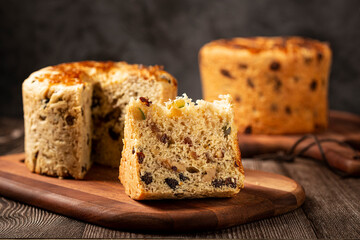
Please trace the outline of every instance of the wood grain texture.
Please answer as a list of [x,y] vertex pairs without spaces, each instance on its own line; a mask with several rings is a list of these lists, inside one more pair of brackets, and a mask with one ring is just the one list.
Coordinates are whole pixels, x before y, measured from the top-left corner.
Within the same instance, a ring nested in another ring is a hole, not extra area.
[[[354,149],[332,142],[324,142],[321,144],[324,151],[325,156],[328,161],[329,165],[350,175],[356,176],[360,176],[360,116],[344,112],[336,111],[330,111],[329,128],[323,132],[315,134],[319,139],[326,139],[331,138],[348,144],[354,148]],[[253,156],[269,153],[275,153],[281,151],[289,151],[296,141],[301,138],[304,134],[300,135],[243,135],[239,134],[238,138],[242,156],[247,157],[255,157]],[[323,158],[319,149],[316,145],[307,150],[303,155],[323,162]],[[311,138],[304,141],[297,146],[295,150],[295,154],[299,152],[310,143],[315,142]]]
[[123,187],[117,179],[118,170],[97,165],[91,168],[83,181],[68,179],[63,180],[31,173],[27,169],[22,162],[24,154],[17,154],[0,157],[0,193],[4,196],[84,221],[111,228],[136,231],[149,231],[153,232],[166,231],[170,232],[207,230],[224,228],[282,214],[295,209],[303,203],[305,195],[301,186],[294,181],[284,176],[269,173],[250,170],[246,171],[245,187],[239,194],[232,198],[218,199],[170,200],[152,201],[134,201],[125,194]]
[[[358,202],[360,198],[360,180],[356,178],[342,178],[332,172],[322,164],[316,163],[303,158],[298,158],[292,163],[283,163],[275,161],[263,161],[255,159],[243,159],[244,168],[276,173],[290,177],[298,182],[304,187],[307,197],[303,205],[298,209],[282,215],[220,230],[192,233],[185,232],[175,233],[144,234],[132,232],[115,230],[79,221],[2,197],[0,197],[0,238],[87,238],[210,238],[231,239],[235,238],[254,239],[274,238],[278,239],[291,238],[303,239],[328,238],[337,239],[341,238],[350,239],[360,239],[360,234],[358,228],[360,221],[360,211]],[[23,138],[17,138],[5,143],[0,144],[0,155],[11,153],[22,152]],[[0,117],[0,132],[11,132],[15,129],[21,128],[23,124],[21,120],[11,119],[4,121]]]
[[29,206],[0,197],[0,238],[5,238],[14,236],[24,238],[55,238],[60,235],[64,238],[80,238],[85,226],[82,222],[72,220],[70,225],[68,223],[68,218],[48,212],[44,210],[30,206]]

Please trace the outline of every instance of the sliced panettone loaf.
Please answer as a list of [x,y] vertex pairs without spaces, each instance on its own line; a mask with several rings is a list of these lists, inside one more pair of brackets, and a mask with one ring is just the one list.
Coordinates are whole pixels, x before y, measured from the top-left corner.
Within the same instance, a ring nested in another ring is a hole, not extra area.
[[130,65],[124,62],[87,62],[70,63],[47,67],[32,74],[23,82],[23,98],[25,129],[25,148],[26,156],[25,163],[30,170],[42,174],[63,177],[71,176],[78,179],[82,179],[93,161],[116,167],[120,164],[124,123],[125,109],[131,97],[145,96],[157,103],[162,103],[177,95],[177,82],[173,77],[158,66],[145,67],[141,65]]
[[26,155],[25,162],[26,166],[32,171],[37,173],[61,177],[66,177],[71,176],[77,179],[83,178],[88,169],[91,167],[90,155],[91,139],[91,114],[90,110],[92,91],[91,84],[76,82],[75,81],[68,85],[54,85],[50,87],[34,79],[31,81],[27,81],[23,86],[24,115],[25,131],[25,151]]
[[146,199],[222,197],[229,197],[239,192],[244,182],[244,174],[237,141],[237,131],[233,121],[233,111],[230,96],[222,96],[222,100],[211,103],[199,99],[195,104],[185,95],[175,100],[167,102],[165,106],[155,104],[145,98],[130,101],[125,120],[125,129],[124,146],[120,168],[120,181],[124,185],[126,193],[132,198],[139,200]]
[[312,132],[324,129],[328,126],[328,107],[327,94],[331,61],[331,50],[327,43],[299,37],[257,37],[253,38],[237,38],[212,41],[201,48],[199,55],[199,60],[204,99],[210,101],[217,98],[218,94],[231,94],[234,100],[234,107],[235,121],[241,133],[250,134],[283,134]]

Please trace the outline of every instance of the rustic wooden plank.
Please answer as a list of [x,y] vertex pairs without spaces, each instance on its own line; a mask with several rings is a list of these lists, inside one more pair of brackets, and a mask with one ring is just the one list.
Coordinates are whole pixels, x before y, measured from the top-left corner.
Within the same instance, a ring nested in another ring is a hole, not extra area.
[[[293,163],[278,163],[271,161],[260,163],[263,169],[270,171],[269,166],[274,165],[277,173],[282,172],[282,174],[292,178],[302,184],[305,190],[307,197],[302,209],[306,217],[318,238],[360,238],[360,206],[359,202],[360,196],[360,182],[358,178],[342,178],[330,170],[323,164],[306,159],[299,158]],[[254,160],[254,165],[262,161]]]
[[85,227],[84,223],[55,214],[49,212],[44,210],[23,204],[1,197],[0,198],[0,238],[56,238],[60,236],[63,238],[80,238]]
[[303,206],[303,209],[306,214],[308,219],[312,224],[319,238],[360,238],[360,206],[359,202],[360,196],[360,181],[356,178],[351,178],[343,179],[323,166],[314,162],[300,159],[295,165],[285,164],[290,176],[303,184],[308,197]]

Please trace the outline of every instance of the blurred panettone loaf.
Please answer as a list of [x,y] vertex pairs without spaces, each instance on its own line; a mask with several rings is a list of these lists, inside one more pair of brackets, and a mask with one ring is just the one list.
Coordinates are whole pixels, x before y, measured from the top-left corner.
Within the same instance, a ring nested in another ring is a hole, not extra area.
[[328,124],[328,107],[327,94],[329,73],[331,62],[331,51],[328,44],[314,40],[297,37],[258,37],[254,38],[239,38],[218,40],[209,43],[202,47],[199,54],[199,60],[204,99],[210,101],[216,99],[219,94],[231,94],[235,103],[235,119],[240,132],[258,134],[283,134],[312,132],[326,128]]
[[82,179],[91,166],[93,160],[103,164],[115,167],[119,167],[123,142],[125,109],[131,97],[145,96],[155,103],[162,103],[177,95],[177,82],[171,75],[158,66],[131,65],[124,62],[100,62],[89,61],[83,62],[68,63],[44,68],[32,74],[23,82],[23,99],[25,130],[25,151],[26,155],[25,164],[33,172],[49,175],[63,177],[71,176],[77,179]]

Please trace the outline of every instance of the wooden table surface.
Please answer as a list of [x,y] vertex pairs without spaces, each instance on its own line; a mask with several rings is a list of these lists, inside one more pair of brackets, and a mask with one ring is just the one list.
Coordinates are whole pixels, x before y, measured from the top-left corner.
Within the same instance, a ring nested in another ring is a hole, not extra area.
[[[292,212],[276,217],[213,232],[203,232],[166,235],[160,233],[150,234],[118,231],[101,227],[75,220],[5,198],[0,195],[0,238],[145,238],[170,238],[249,238],[253,239],[264,238],[333,238],[360,239],[360,178],[342,178],[328,170],[326,166],[316,162],[299,158],[293,163],[283,163],[272,161],[263,161],[251,159],[242,159],[246,168],[278,173],[289,177],[297,181],[304,187],[307,197],[302,207]],[[23,152],[23,120],[0,118],[0,155]]]

